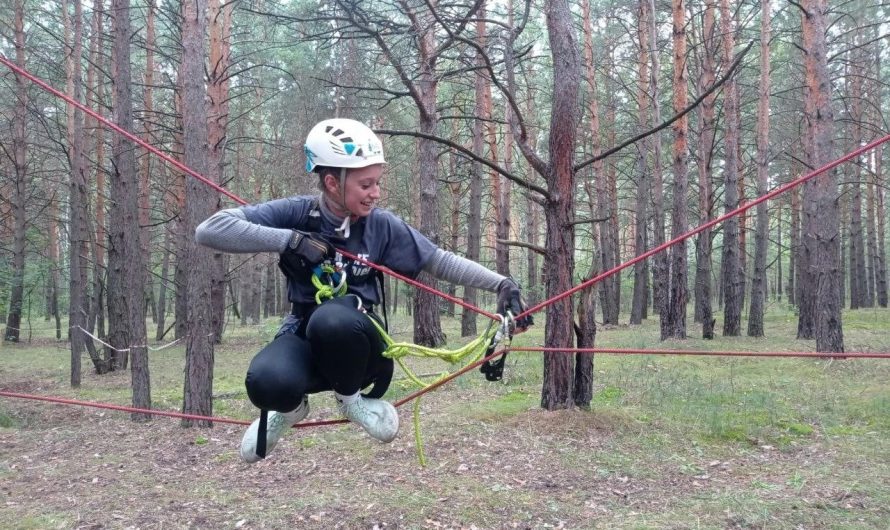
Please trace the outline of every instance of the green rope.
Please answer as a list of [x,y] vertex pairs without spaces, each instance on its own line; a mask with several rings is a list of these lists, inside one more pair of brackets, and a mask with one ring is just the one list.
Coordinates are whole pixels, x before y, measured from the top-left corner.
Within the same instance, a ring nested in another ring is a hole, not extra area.
[[[435,385],[451,375],[447,371],[430,381],[425,381],[415,374],[404,362],[404,358],[410,356],[440,359],[451,364],[460,363],[468,358],[467,365],[474,363],[483,357],[486,350],[500,328],[493,321],[482,334],[467,344],[455,350],[449,350],[427,347],[405,342],[395,342],[392,338],[374,318],[370,321],[374,324],[387,347],[382,355],[395,361],[406,375],[407,379],[422,389]],[[418,459],[422,468],[426,466],[420,423],[420,396],[415,400],[413,414],[413,422]]]
[[318,272],[314,272],[311,277],[311,281],[317,290],[315,297],[316,302],[320,305],[324,300],[331,299],[335,297],[342,296],[347,293],[347,284],[345,280],[345,273],[341,272],[343,275],[342,280],[338,286],[333,285],[334,274],[338,272],[334,265],[325,263],[318,266],[322,274],[325,274],[329,280],[327,284],[323,283]]
[[[405,342],[395,342],[382,326],[375,318],[369,318],[376,328],[387,347],[382,355],[395,361],[406,375],[407,379],[422,389],[425,389],[440,382],[450,376],[449,372],[444,372],[431,381],[424,381],[405,364],[404,358],[410,356],[426,358],[436,358],[451,364],[459,363],[469,358],[467,365],[472,364],[482,358],[500,328],[497,322],[492,322],[480,336],[461,347],[454,350],[449,350],[427,347]],[[324,263],[312,275],[311,280],[317,291],[315,299],[319,305],[325,300],[345,295],[347,287],[344,275],[338,287],[333,285],[334,276],[338,271],[333,265]],[[413,422],[418,459],[422,468],[426,466],[420,423],[420,396],[414,401]],[[321,278],[322,274],[328,277],[328,284],[324,283]]]

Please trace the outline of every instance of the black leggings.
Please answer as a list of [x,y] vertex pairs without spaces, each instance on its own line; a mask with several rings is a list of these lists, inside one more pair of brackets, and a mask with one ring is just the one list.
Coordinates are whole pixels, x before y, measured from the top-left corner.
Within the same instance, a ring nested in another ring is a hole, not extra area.
[[245,381],[248,397],[260,409],[288,412],[296,408],[305,395],[330,390],[348,396],[377,381],[369,397],[380,397],[385,391],[393,373],[393,361],[382,356],[385,344],[369,316],[356,308],[356,299],[353,295],[330,300],[319,306],[300,329],[305,329],[305,333],[283,333],[262,349],[251,361]]

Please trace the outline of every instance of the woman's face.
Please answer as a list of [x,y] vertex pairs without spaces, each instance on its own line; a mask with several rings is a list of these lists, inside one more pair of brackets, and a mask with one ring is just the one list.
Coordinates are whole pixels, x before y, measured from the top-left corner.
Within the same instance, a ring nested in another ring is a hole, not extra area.
[[364,217],[370,214],[376,203],[380,198],[380,185],[384,169],[383,164],[377,164],[365,167],[349,169],[346,176],[344,190],[340,190],[339,180],[330,175],[326,178],[326,188],[333,193],[333,198],[338,205],[348,211],[338,212],[342,214],[348,213],[356,217]]

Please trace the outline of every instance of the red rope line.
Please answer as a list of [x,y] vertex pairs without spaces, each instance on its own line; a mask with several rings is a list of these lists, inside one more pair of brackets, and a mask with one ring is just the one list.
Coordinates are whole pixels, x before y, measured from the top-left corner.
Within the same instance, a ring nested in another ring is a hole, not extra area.
[[579,284],[565,292],[544,301],[528,309],[515,318],[521,318],[536,312],[543,308],[597,283],[647,258],[722,222],[732,217],[739,215],[755,206],[806,182],[821,174],[834,168],[843,163],[861,155],[890,140],[890,135],[886,135],[827,164],[810,173],[783,185],[764,195],[704,224],[688,232],[662,244],[634,258]]
[[145,141],[102,116],[88,107],[56,89],[6,58],[0,53],[0,62],[18,74],[24,77],[44,90],[52,94],[89,115],[111,129],[149,151],[155,154],[168,163],[183,172],[199,180],[238,203],[244,205],[248,203],[246,201],[193,170],[184,164],[167,155]]
[[348,258],[364,264],[420,289],[439,296],[444,299],[484,316],[496,321],[500,321],[501,317],[497,314],[491,313],[470,304],[460,299],[443,292],[400,274],[384,266],[376,264],[368,260],[339,249],[336,251]]
[[215,418],[206,416],[151,409],[145,409],[104,403],[84,401],[64,398],[41,396],[29,394],[4,391],[0,391],[0,396],[11,398],[35,400],[59,404],[80,406],[134,413],[138,413],[201,421],[210,421],[224,423],[243,425],[250,425],[249,421],[220,418]]
[[560,353],[591,353],[637,355],[676,355],[699,356],[734,356],[757,357],[784,357],[832,359],[859,358],[890,359],[890,353],[853,352],[839,353],[799,352],[755,352],[733,351],[701,351],[662,349],[616,348],[565,348],[543,347],[512,347],[510,351]]

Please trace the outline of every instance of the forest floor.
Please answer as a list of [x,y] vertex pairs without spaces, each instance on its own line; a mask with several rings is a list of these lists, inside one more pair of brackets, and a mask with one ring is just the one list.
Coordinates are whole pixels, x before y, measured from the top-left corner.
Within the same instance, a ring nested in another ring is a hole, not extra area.
[[[243,427],[218,423],[214,428],[183,428],[177,419],[161,418],[134,424],[126,413],[0,397],[0,528],[243,528],[355,529],[734,528],[886,528],[890,515],[890,361],[634,356],[597,356],[595,370],[595,397],[591,410],[547,412],[540,409],[541,354],[511,354],[503,383],[488,383],[475,371],[422,398],[420,421],[427,467],[418,464],[410,407],[401,408],[401,434],[392,444],[380,444],[352,425],[299,429],[286,435],[266,460],[251,466],[240,461],[237,452]],[[1,345],[0,390],[129,405],[129,373],[94,375],[85,357],[82,387],[70,389],[67,345],[50,340],[48,331],[36,332],[30,344]],[[271,320],[258,327],[234,327],[216,353],[214,415],[250,420],[256,414],[243,393],[243,372],[251,356],[276,327]],[[670,341],[665,348],[699,350],[808,351],[814,343],[793,340],[797,318],[784,308],[772,307],[767,318],[767,339],[727,338]],[[181,406],[184,349],[176,346],[151,353],[152,398],[155,408],[178,411]],[[846,350],[890,352],[890,311],[872,309],[844,313]],[[605,347],[659,347],[657,317],[640,326],[600,329],[596,344]],[[335,417],[332,397],[313,396],[310,420]],[[543,324],[516,339],[516,345],[542,344]],[[453,347],[461,343],[456,319],[442,321]],[[407,340],[410,318],[399,314],[392,320]],[[414,389],[398,381],[387,396],[396,399]],[[448,367],[414,364],[423,374]]]

